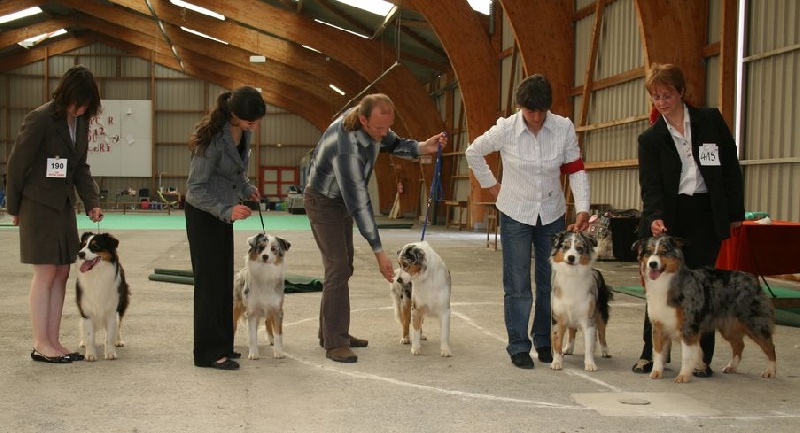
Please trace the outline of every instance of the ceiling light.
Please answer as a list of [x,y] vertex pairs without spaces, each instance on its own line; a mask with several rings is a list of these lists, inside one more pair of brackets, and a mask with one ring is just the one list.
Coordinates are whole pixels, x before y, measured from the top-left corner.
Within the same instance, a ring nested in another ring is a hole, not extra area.
[[0,23],[5,23],[9,22],[29,16],[35,15],[43,12],[39,7],[31,7],[11,14],[0,16]]
[[223,21],[227,18],[223,15],[203,7],[198,6],[181,0],[170,0],[171,3],[176,6],[186,8],[201,14],[213,17]]
[[262,55],[251,55],[249,59],[250,62],[253,63],[265,63],[266,61],[266,57]]
[[332,84],[329,84],[329,87],[336,92],[343,96],[345,95],[345,92],[340,89],[336,86]]
[[17,43],[21,46],[25,48],[29,48],[34,46],[46,39],[56,37],[68,32],[64,29],[59,29],[59,30],[52,32],[40,34],[40,35],[28,38]]
[[325,22],[318,19],[314,19],[315,22],[329,26],[334,28],[338,30],[344,31],[352,34],[365,39],[368,39],[368,37],[351,30],[345,29],[330,23]]
[[204,38],[216,41],[225,45],[229,45],[229,43],[227,42],[214,37],[210,36],[198,31],[182,26],[180,28],[185,31]]

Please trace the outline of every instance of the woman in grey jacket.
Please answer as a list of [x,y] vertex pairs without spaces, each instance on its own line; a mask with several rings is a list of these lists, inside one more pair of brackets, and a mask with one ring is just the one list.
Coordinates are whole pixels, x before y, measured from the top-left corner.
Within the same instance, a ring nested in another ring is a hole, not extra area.
[[244,86],[232,92],[224,92],[218,97],[216,109],[199,122],[189,141],[189,147],[192,152],[187,188],[185,212],[187,236],[189,241],[195,286],[194,301],[194,362],[196,366],[228,370],[238,370],[239,364],[231,359],[240,357],[233,350],[234,333],[233,328],[233,222],[251,216],[251,210],[239,201],[246,199],[257,201],[261,198],[257,188],[249,183],[247,173],[250,150],[251,135],[266,112],[266,105],[260,93],[254,87]]

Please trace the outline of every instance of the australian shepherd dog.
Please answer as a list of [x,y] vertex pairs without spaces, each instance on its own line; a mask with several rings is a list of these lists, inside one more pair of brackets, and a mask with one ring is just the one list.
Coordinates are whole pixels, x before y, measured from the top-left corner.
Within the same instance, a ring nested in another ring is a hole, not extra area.
[[[577,329],[581,329],[584,337],[584,367],[586,371],[594,371],[598,369],[594,359],[595,339],[599,340],[601,357],[610,358],[605,336],[606,326],[609,319],[609,301],[613,299],[611,288],[607,286],[601,273],[593,267],[596,260],[597,241],[594,237],[584,232],[566,231],[553,235],[550,260],[552,268],[552,280],[551,307],[553,316],[552,345],[554,356],[550,368],[554,370],[563,369],[563,354],[572,354]],[[564,341],[565,332],[569,332],[566,345]]]
[[712,331],[716,328],[731,345],[732,357],[728,365],[723,369],[723,373],[735,373],[740,362],[744,345],[743,337],[747,335],[759,345],[768,358],[767,368],[760,374],[764,379],[776,376],[776,354],[772,336],[775,324],[772,304],[761,288],[756,277],[749,273],[709,268],[690,270],[684,263],[683,240],[665,235],[638,241],[634,244],[644,281],[648,313],[653,326],[653,367],[650,377],[656,379],[663,377],[665,345],[671,340],[680,341],[682,349],[681,369],[674,382],[681,383],[690,382],[694,368],[705,368],[702,362],[702,351],[699,345],[700,333]]
[[234,278],[234,304],[233,313],[234,334],[241,316],[247,317],[249,350],[248,359],[253,360],[259,359],[257,333],[260,322],[264,321],[269,343],[273,348],[273,358],[284,358],[282,335],[283,317],[285,256],[291,245],[287,240],[272,235],[261,233],[248,238],[249,251],[245,257],[245,265]]
[[116,347],[124,347],[120,329],[122,320],[129,304],[130,291],[123,268],[119,261],[117,250],[119,243],[118,239],[107,233],[84,232],[81,237],[78,255],[79,263],[79,271],[76,284],[76,299],[80,315],[81,341],[80,346],[85,347],[85,360],[89,362],[98,360],[95,339],[96,331],[105,330],[105,338],[104,359],[109,360],[117,359]]
[[[398,253],[398,260],[400,267],[396,273],[395,281],[392,292],[401,291],[401,296],[394,295],[396,315],[400,318],[403,333],[403,344],[407,340],[409,325],[411,325],[411,355],[421,355],[422,328],[423,321],[426,316],[438,316],[441,330],[440,353],[442,357],[450,357],[452,354],[449,343],[451,310],[450,306],[451,284],[450,272],[441,257],[428,245],[425,241],[406,244]],[[406,294],[410,291],[410,297]]]

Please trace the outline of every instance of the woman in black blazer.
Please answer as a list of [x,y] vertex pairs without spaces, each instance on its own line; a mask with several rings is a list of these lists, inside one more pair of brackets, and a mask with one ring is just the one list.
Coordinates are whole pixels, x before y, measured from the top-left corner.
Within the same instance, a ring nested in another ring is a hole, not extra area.
[[[743,182],[734,139],[719,111],[714,108],[694,108],[684,102],[685,80],[681,69],[671,64],[654,64],[646,77],[645,85],[655,108],[660,114],[651,127],[638,136],[639,176],[643,209],[639,232],[640,239],[666,233],[689,240],[684,252],[686,265],[690,268],[715,265],[721,241],[728,238],[732,229],[739,229],[744,218]],[[643,336],[644,346],[640,359],[633,367],[635,373],[646,373],[652,371],[652,329],[646,312]],[[713,373],[710,366],[714,350],[714,331],[702,335],[700,343],[705,367],[696,369],[693,374],[697,377],[710,377]]]
[[75,210],[77,192],[84,204],[86,214],[95,222],[102,220],[102,212],[99,206],[99,195],[87,162],[89,122],[100,112],[101,104],[98,86],[91,71],[82,66],[74,66],[63,75],[53,94],[53,100],[32,111],[25,117],[8,161],[7,194],[7,208],[14,225],[19,225],[21,262],[34,265],[30,297],[33,333],[33,350],[30,357],[35,361],[53,363],[67,363],[83,359],[82,355],[68,350],[59,341],[62,312],[70,266],[76,259],[79,243]]

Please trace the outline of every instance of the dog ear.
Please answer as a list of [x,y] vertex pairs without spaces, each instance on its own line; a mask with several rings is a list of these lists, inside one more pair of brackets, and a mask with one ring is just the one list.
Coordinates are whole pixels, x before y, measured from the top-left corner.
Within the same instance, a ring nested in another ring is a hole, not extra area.
[[248,244],[251,249],[257,247],[259,236],[260,238],[261,234],[257,234],[248,238]]
[[587,232],[583,231],[577,233],[579,233],[585,243],[589,244],[593,247],[598,247],[598,242],[595,236],[592,235]]
[[416,262],[420,265],[420,270],[423,271],[427,270],[427,258],[424,250],[416,246],[412,248],[412,253]]
[[564,231],[560,231],[562,232],[555,233],[551,235],[551,246],[553,249],[557,248],[562,241],[563,240],[563,236],[568,232]]
[[89,231],[82,233],[80,240],[82,244],[87,238],[88,238],[93,235],[94,235],[94,233],[90,231]]
[[641,255],[643,246],[646,241],[646,239],[638,239],[637,241],[633,243],[631,247],[631,251],[633,251],[637,253],[637,257]]
[[113,236],[109,234],[106,233],[107,237],[107,238],[111,243],[115,249],[117,248],[119,244],[119,240]]
[[291,245],[289,242],[282,238],[278,237],[276,237],[276,239],[281,248],[282,252],[288,251]]

